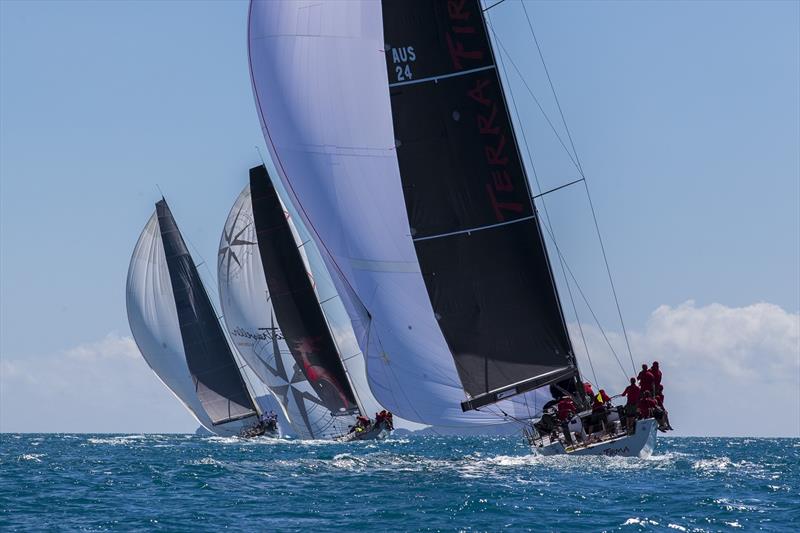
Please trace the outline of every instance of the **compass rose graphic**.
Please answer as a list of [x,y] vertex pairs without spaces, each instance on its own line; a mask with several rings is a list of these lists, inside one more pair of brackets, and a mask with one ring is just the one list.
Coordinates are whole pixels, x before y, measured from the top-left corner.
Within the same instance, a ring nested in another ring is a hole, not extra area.
[[288,406],[292,399],[310,436],[316,438],[309,415],[309,411],[306,401],[321,407],[325,409],[325,404],[318,398],[309,392],[301,390],[294,385],[307,382],[307,379],[295,361],[292,365],[291,377],[285,364],[278,340],[283,338],[275,323],[274,314],[271,318],[271,327],[258,329],[268,332],[268,336],[271,340],[272,353],[274,357],[274,368],[260,357],[264,365],[270,373],[282,383],[281,385],[270,385],[270,389],[277,395],[283,405]]
[[[223,234],[224,243],[220,248],[218,252],[219,264],[224,265],[227,259],[226,274],[226,279],[230,280],[230,275],[233,261],[240,270],[243,266],[240,260],[248,247],[258,244],[255,242],[241,237],[252,225],[254,221],[245,222],[243,214],[247,202],[245,201],[240,206],[229,228],[226,228]],[[241,218],[244,226],[237,231],[237,224]]]

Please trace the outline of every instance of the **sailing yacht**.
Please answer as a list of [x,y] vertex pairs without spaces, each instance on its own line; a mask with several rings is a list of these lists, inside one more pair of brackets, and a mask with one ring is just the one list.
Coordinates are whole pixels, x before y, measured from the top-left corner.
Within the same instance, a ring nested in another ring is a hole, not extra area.
[[265,415],[244,379],[234,354],[229,345],[198,272],[166,201],[162,198],[144,228],[134,249],[128,272],[126,298],[128,319],[131,331],[142,356],[155,373],[205,428],[218,435],[251,437],[261,435],[278,436],[277,419]]
[[[248,33],[250,70],[256,104],[267,145],[281,179],[324,256],[349,312],[366,361],[371,389],[380,403],[406,419],[443,427],[477,427],[531,420],[540,415],[551,390],[571,396],[579,407],[589,407],[535,207],[479,0],[416,2],[392,0],[333,3],[302,1],[251,2]],[[636,435],[620,434],[613,438],[626,443],[613,452],[620,455],[648,455],[655,443],[655,425],[646,420],[636,425]],[[584,447],[580,453],[604,453],[603,447]],[[575,448],[545,449],[554,453],[575,453]]]
[[363,424],[368,412],[354,383],[346,362],[360,356],[343,357],[316,293],[306,248],[269,177],[264,165],[250,169],[250,182],[237,199],[225,224],[218,255],[218,279],[225,324],[236,348],[251,368],[276,396],[299,439],[369,440],[386,438],[392,430],[390,422]]

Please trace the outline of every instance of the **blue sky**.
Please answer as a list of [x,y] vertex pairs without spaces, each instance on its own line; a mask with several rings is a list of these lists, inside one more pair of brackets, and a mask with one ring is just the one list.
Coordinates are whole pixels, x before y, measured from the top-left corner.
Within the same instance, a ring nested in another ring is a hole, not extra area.
[[[138,234],[163,190],[186,238],[213,264],[223,222],[263,144],[246,68],[246,2],[0,2],[0,9],[0,354],[2,358],[0,431],[46,430],[55,424],[47,415],[58,412],[58,429],[80,431],[186,431],[196,426],[131,350],[124,303],[125,271]],[[710,374],[729,376],[726,388],[762,384],[791,409],[789,427],[776,421],[772,434],[797,434],[800,429],[798,386],[800,274],[800,6],[797,2],[575,2],[527,3],[592,192],[628,327],[637,338],[636,350],[675,361],[674,377],[707,385]],[[560,245],[606,329],[620,332],[583,191],[575,186],[546,197]],[[559,128],[558,116],[519,2],[510,0],[491,10],[491,24],[543,107]],[[552,188],[578,177],[515,72],[504,76],[516,100],[543,188]],[[723,421],[707,431],[696,421],[688,433],[722,433],[732,425]],[[592,319],[579,308],[582,323]]]

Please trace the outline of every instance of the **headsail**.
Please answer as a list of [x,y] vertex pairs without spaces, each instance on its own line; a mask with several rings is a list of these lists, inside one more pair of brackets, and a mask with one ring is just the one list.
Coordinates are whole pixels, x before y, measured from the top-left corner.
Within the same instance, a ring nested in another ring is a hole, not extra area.
[[462,406],[473,408],[574,375],[572,351],[523,164],[520,156],[478,0],[452,2],[410,2],[399,0],[383,0],[383,25],[395,142],[410,228],[425,283],[436,317],[453,356],[465,391],[473,398]]
[[[226,422],[218,416],[213,416],[207,409],[208,402],[199,396],[197,380],[190,371],[176,299],[173,293],[173,283],[164,243],[158,211],[152,215],[141,234],[132,255],[127,281],[126,296],[127,313],[131,331],[142,355],[156,374],[204,426],[222,435],[236,435],[246,425],[255,421],[244,417]],[[252,407],[237,411],[256,415],[249,395],[242,401]],[[172,227],[177,231],[173,221]]]
[[198,272],[166,202],[162,200],[155,204],[180,327],[188,368],[195,381],[197,394],[204,408],[215,425],[256,415],[256,409]]
[[[239,352],[262,381],[266,383],[277,397],[300,438],[328,438],[340,435],[355,421],[353,416],[333,416],[330,408],[325,404],[296,361],[279,326],[261,258],[259,237],[256,230],[250,184],[237,199],[229,215],[220,243],[218,263],[218,279],[226,326]],[[285,240],[281,243],[288,246],[300,256],[300,264],[296,266],[305,276],[309,268],[305,257],[298,250],[298,237],[290,218],[283,217],[292,237],[291,243]],[[257,178],[267,180],[266,174],[262,171]]]
[[[249,23],[249,52],[254,93],[268,147],[280,177],[331,270],[332,277],[352,319],[366,362],[370,386],[379,403],[399,416],[414,421],[441,426],[493,425],[504,421],[496,412],[462,412],[460,403],[466,399],[455,363],[434,312],[410,233],[397,154],[386,68],[382,3],[366,0],[355,2],[252,2]],[[523,401],[504,402],[499,407],[513,416],[526,415],[528,407]]]

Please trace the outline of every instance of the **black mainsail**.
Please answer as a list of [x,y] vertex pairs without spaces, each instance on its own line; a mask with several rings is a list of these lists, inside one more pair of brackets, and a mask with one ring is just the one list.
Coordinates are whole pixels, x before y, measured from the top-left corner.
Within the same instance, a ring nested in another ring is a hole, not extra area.
[[249,417],[257,414],[256,407],[248,390],[207,293],[166,201],[162,199],[155,206],[178,317],[179,326],[187,364],[194,381],[198,398],[214,425],[220,424]]
[[461,404],[465,411],[542,386],[574,378],[577,369],[536,210],[523,166],[478,0],[411,2],[404,0],[382,0],[385,48],[397,155],[410,227],[423,277],[438,323],[453,356],[462,386],[471,399]]
[[254,221],[259,249],[271,301],[280,328],[297,366],[312,386],[326,407],[335,415],[359,412],[358,404],[333,338],[324,316],[279,197],[265,167],[261,165],[250,170],[250,186]]

